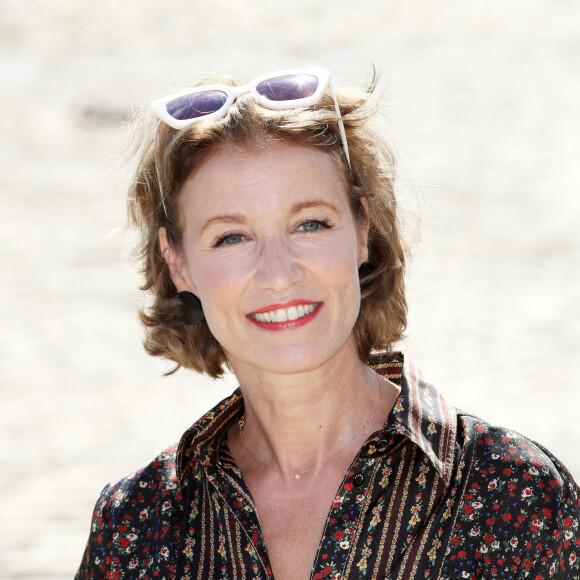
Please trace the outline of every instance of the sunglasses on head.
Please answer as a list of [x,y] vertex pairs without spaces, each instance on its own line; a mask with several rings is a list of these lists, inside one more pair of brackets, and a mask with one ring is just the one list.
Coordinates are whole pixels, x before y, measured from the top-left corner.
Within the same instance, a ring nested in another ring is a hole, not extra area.
[[334,102],[344,152],[350,169],[350,159],[344,126],[328,70],[319,68],[293,69],[263,75],[240,87],[220,84],[214,84],[185,89],[154,101],[151,106],[158,119],[175,129],[183,129],[199,121],[216,120],[225,117],[232,104],[242,95],[249,94],[263,107],[274,110],[285,110],[312,106],[320,102],[327,88]]

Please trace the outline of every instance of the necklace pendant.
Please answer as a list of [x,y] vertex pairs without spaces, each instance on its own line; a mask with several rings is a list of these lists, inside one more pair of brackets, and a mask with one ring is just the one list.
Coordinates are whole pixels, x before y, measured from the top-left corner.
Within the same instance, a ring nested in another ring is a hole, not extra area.
[[301,475],[300,477],[300,474],[295,474],[294,478],[297,480],[300,479]]

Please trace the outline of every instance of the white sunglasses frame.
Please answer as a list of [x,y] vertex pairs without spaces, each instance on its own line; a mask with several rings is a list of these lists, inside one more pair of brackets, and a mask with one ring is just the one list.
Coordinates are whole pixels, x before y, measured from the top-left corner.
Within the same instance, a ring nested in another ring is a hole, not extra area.
[[[336,113],[345,156],[350,170],[351,166],[349,151],[345,130],[329,71],[318,67],[308,67],[308,68],[284,70],[262,75],[242,86],[236,86],[220,84],[213,84],[183,89],[179,91],[155,100],[151,104],[153,111],[158,119],[174,129],[181,130],[197,122],[216,120],[225,117],[232,104],[242,95],[249,93],[262,107],[274,110],[287,110],[295,108],[313,106],[319,102],[327,88],[334,103]],[[318,79],[318,86],[314,94],[308,97],[282,101],[276,101],[268,99],[259,94],[256,89],[260,83],[280,77],[295,75],[304,74],[314,76]],[[226,94],[227,98],[223,105],[215,112],[191,119],[180,120],[171,116],[167,109],[167,104],[178,98],[193,94],[213,90],[220,91]]]

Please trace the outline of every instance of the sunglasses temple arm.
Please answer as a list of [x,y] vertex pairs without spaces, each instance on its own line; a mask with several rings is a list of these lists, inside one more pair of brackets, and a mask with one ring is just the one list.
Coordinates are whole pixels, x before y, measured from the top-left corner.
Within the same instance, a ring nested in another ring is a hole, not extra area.
[[154,145],[155,167],[158,185],[161,201],[165,215],[170,225],[173,225],[173,218],[171,209],[166,202],[162,187],[161,182],[159,171],[158,144],[158,132],[159,126],[161,122],[159,119],[155,119],[154,134],[154,140],[153,147]]
[[338,124],[341,137],[343,145],[343,149],[346,157],[350,172],[352,173],[352,170],[349,152],[346,134],[342,117],[336,96],[334,90],[332,79],[330,79],[329,88],[330,94],[334,102],[335,110],[338,117]]

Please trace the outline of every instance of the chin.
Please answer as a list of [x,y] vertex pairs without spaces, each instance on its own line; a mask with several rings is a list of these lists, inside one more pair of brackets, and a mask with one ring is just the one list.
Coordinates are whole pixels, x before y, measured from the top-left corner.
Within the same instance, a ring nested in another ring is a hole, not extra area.
[[261,370],[272,373],[285,375],[305,373],[313,371],[322,367],[331,361],[343,350],[344,346],[334,345],[334,348],[321,348],[319,341],[314,345],[302,345],[280,350],[274,353],[270,351],[266,356],[263,352],[257,365]]

